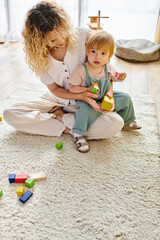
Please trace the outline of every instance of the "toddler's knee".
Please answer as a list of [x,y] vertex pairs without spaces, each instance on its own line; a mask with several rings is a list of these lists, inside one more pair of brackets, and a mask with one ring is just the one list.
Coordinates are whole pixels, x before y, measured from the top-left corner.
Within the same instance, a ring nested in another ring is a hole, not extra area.
[[131,100],[131,98],[129,94],[128,93],[124,93],[124,99],[126,103],[129,103]]

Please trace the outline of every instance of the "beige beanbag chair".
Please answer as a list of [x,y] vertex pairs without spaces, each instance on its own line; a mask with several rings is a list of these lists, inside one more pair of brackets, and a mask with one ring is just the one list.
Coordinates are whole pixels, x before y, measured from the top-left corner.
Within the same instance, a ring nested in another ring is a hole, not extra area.
[[157,44],[144,39],[137,39],[129,40],[119,39],[118,41],[117,39],[115,53],[116,56],[128,61],[135,62],[144,62],[155,61],[159,59],[160,57],[160,44]]

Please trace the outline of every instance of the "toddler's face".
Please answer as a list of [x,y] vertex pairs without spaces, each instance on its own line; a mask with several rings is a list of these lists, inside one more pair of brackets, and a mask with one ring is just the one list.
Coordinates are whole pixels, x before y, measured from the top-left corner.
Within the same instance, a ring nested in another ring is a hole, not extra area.
[[93,67],[100,67],[106,64],[110,58],[110,53],[102,50],[98,50],[93,48],[94,49],[90,49],[87,53],[88,61]]

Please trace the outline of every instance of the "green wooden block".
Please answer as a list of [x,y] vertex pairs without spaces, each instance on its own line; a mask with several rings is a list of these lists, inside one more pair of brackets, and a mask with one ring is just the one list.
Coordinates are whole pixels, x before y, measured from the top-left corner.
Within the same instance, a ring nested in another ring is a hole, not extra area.
[[1,198],[3,194],[3,190],[1,189],[0,189],[0,196]]
[[93,93],[96,93],[99,89],[100,88],[96,85],[94,85],[91,90]]
[[30,188],[34,186],[35,183],[33,179],[29,178],[25,181],[25,185]]
[[60,150],[63,146],[63,143],[59,141],[56,143],[56,148]]

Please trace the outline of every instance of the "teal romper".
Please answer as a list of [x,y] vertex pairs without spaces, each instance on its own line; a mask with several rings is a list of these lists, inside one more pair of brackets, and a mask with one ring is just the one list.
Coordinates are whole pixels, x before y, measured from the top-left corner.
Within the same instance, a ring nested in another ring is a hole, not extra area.
[[[75,115],[75,120],[74,125],[72,131],[80,135],[85,136],[87,135],[87,131],[89,128],[96,120],[101,114],[101,112],[99,112],[94,109],[87,103],[83,101],[76,101],[77,105],[77,111]],[[135,117],[133,105],[132,101],[130,97],[127,93],[119,92],[115,92],[114,90],[113,95],[115,103],[115,107],[114,111],[118,113],[123,119],[125,125],[130,123],[134,121]],[[102,101],[103,97],[110,86],[110,82],[108,78],[108,68],[106,64],[106,77],[98,80],[93,78],[89,76],[87,68],[88,67],[84,64],[83,64],[85,68],[86,74],[86,87],[90,87],[92,83],[94,83],[98,82],[98,84],[100,88],[100,94],[99,92],[98,96],[95,100],[99,105]]]

